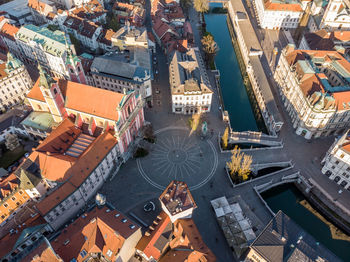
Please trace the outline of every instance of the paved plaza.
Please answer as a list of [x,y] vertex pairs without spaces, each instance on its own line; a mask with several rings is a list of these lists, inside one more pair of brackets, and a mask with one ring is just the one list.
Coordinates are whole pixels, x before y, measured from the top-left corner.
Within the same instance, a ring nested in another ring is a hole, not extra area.
[[157,142],[149,147],[150,154],[146,157],[137,159],[137,165],[140,173],[145,180],[155,187],[161,190],[165,189],[168,184],[173,180],[178,180],[185,181],[191,190],[199,188],[209,181],[214,174],[218,165],[218,155],[212,141],[204,139],[202,140],[199,135],[195,133],[191,133],[189,129],[185,127],[169,127],[155,132],[157,138]]

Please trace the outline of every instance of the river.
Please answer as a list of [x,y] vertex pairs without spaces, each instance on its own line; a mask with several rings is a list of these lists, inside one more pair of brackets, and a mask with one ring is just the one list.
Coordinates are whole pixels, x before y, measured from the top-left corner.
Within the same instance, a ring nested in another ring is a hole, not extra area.
[[274,188],[262,194],[262,196],[270,207],[275,213],[280,209],[290,217],[306,231],[340,258],[346,261],[350,261],[350,242],[346,241],[338,240],[332,238],[331,233],[328,226],[320,220],[313,214],[303,207],[299,202],[305,199],[303,195],[298,190],[294,185],[290,184]]
[[[226,22],[227,16],[223,14],[214,14],[210,13],[205,15],[207,30],[212,34],[220,49],[216,56],[215,61],[218,69],[220,70],[221,76],[220,82],[225,110],[229,113],[232,129],[239,131],[251,130],[256,131],[258,130],[263,131],[259,122],[259,116],[253,112],[247,91],[244,85],[242,76]],[[328,226],[298,203],[300,200],[304,199],[302,194],[293,186],[283,186],[270,190],[263,195],[265,199],[275,213],[280,209],[288,215],[306,231],[315,237],[316,240],[320,242],[337,255],[337,256],[345,261],[350,261],[350,242],[332,239]]]
[[220,14],[212,14],[210,13],[205,15],[205,19],[207,26],[207,31],[212,34],[220,49],[215,58],[216,65],[220,72],[221,76],[220,81],[225,110],[227,110],[229,114],[232,129],[236,131],[246,131],[248,130],[257,131],[258,129],[254,115],[245,86],[244,85],[242,75],[240,71],[238,61],[232,45],[231,38],[227,26],[226,19],[226,15]]

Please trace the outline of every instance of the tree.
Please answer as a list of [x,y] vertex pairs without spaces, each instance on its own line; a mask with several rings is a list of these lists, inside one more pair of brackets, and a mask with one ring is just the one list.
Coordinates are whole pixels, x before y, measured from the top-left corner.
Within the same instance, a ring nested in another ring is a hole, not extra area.
[[192,0],[180,0],[180,4],[183,9],[187,11],[191,6],[192,4]]
[[50,24],[46,26],[48,27],[47,28],[52,31],[54,31],[59,30],[59,26],[58,25]]
[[109,12],[107,15],[106,20],[104,24],[104,28],[107,29],[112,29],[114,31],[118,31],[120,29],[120,25],[116,16],[113,12]]
[[76,54],[79,54],[77,55],[81,54],[81,44],[80,42],[73,34],[69,33],[69,37],[71,41],[71,42],[73,45],[76,52]]
[[149,125],[145,125],[143,128],[143,136],[145,140],[151,143],[154,143],[155,141],[155,137],[152,125],[150,123]]
[[252,156],[241,153],[240,147],[239,149],[238,146],[234,146],[236,147],[232,150],[232,155],[230,161],[226,163],[226,167],[229,169],[229,173],[231,177],[235,182],[239,182],[247,180],[251,171],[250,168],[251,168],[252,160]]
[[18,147],[19,146],[20,146],[19,140],[17,136],[18,135],[12,134],[7,134],[5,137],[5,144],[7,149],[11,151],[12,151]]
[[190,134],[190,135],[195,131],[196,131],[198,127],[200,122],[201,114],[193,114],[189,121],[191,129]]
[[228,131],[228,127],[226,127],[226,128],[223,135],[221,139],[222,139],[222,145],[223,149],[226,149],[228,145],[228,136],[229,132]]
[[217,44],[214,40],[214,38],[209,32],[208,34],[204,35],[202,39],[201,40],[202,46],[206,56],[206,60],[210,63],[212,63],[216,54],[219,50],[219,48]]
[[238,172],[238,175],[242,181],[246,181],[248,179],[249,175],[251,172],[252,157],[251,155],[245,155],[244,153],[243,159],[241,163],[241,166]]
[[194,0],[193,4],[196,11],[202,14],[208,11],[209,9],[209,1],[207,0]]

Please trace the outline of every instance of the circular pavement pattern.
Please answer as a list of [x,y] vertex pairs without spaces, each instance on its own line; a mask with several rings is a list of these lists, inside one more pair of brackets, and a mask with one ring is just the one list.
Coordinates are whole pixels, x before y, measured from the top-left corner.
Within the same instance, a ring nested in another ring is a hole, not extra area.
[[173,180],[178,180],[185,181],[192,191],[199,188],[209,181],[214,174],[218,164],[218,157],[217,152],[213,144],[210,140],[202,140],[195,134],[190,135],[190,131],[186,128],[176,127],[168,127],[155,131],[158,140],[151,148],[148,156],[137,159],[137,163],[138,169],[143,178],[152,185],[161,190],[165,189],[168,184]]

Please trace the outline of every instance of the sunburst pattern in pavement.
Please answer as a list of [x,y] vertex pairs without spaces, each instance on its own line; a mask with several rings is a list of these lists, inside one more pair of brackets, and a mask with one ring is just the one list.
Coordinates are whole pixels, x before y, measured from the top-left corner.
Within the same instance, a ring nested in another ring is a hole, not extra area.
[[185,181],[189,185],[191,189],[195,189],[205,184],[215,172],[217,165],[217,153],[211,141],[203,141],[194,135],[189,136],[189,132],[187,129],[169,128],[163,131],[157,133],[157,142],[151,150],[150,155],[142,160],[138,160],[138,165],[140,173],[146,180],[159,189],[163,189],[173,179]]

